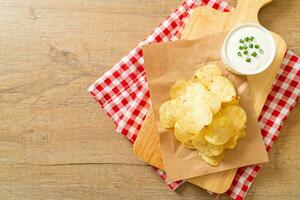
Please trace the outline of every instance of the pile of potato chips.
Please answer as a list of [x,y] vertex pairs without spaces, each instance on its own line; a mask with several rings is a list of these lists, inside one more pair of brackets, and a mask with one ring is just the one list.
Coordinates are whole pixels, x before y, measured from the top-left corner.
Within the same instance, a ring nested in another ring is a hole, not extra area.
[[162,104],[159,111],[161,126],[165,128],[174,128],[174,134],[176,139],[188,148],[197,150],[199,154],[205,162],[213,166],[218,166],[223,159],[226,150],[235,148],[238,139],[245,137],[245,126],[247,118],[245,111],[238,104],[239,98],[233,85],[227,78],[222,76],[220,69],[214,65],[207,65],[197,70],[194,77],[190,80],[179,80],[170,88],[170,100]]

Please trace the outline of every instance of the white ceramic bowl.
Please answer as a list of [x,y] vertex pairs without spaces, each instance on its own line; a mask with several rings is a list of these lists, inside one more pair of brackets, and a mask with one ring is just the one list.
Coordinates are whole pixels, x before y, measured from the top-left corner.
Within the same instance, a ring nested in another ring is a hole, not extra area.
[[[237,74],[244,75],[250,75],[257,74],[265,70],[270,66],[273,61],[275,57],[276,51],[276,45],[272,35],[269,31],[260,25],[252,23],[248,23],[236,27],[229,32],[224,41],[221,54],[222,54],[222,59],[227,68],[232,72]],[[253,48],[247,48],[248,52],[247,56],[243,54],[244,50],[240,50],[239,47],[244,44],[239,42],[240,40],[250,36],[254,37],[253,43],[259,45],[259,49]],[[252,51],[256,51],[257,55],[256,57],[251,56]],[[246,58],[250,58],[251,62],[246,62]],[[239,52],[243,52],[241,56]]]

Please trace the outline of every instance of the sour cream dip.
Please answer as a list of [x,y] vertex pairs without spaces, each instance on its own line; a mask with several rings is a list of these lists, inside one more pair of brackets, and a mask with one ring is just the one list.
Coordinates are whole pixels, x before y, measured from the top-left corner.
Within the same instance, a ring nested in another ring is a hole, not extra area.
[[270,66],[273,61],[275,57],[276,51],[276,46],[273,37],[269,31],[260,25],[251,23],[247,23],[236,27],[228,33],[224,41],[222,49],[222,59],[227,68],[232,72],[237,74],[244,75],[248,75],[257,74],[265,70]]

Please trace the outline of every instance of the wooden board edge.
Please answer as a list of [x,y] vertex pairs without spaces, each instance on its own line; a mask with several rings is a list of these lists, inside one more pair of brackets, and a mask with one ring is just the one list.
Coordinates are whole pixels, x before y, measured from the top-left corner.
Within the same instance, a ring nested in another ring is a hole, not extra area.
[[[224,171],[212,174],[202,176],[193,178],[187,180],[187,182],[191,183],[204,189],[217,194],[222,194],[226,192],[231,186],[235,176],[238,169],[232,169],[230,170]],[[226,181],[221,183],[218,188],[212,185],[213,184],[216,182],[220,182],[217,180],[222,179],[226,176]],[[213,178],[214,182],[212,183],[211,181]],[[216,176],[218,177],[213,177]],[[210,184],[207,183],[209,182]],[[221,177],[220,175],[221,173]]]

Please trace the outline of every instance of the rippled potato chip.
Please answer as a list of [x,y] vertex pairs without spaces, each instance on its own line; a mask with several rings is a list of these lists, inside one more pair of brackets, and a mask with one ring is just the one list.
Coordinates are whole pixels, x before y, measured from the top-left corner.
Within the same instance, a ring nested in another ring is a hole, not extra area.
[[224,117],[220,117],[213,120],[212,124],[210,125],[208,130],[205,134],[205,139],[210,143],[216,145],[222,145],[226,143],[235,133],[236,130],[235,129],[230,119]]
[[201,84],[190,81],[183,80],[179,80],[181,81],[177,81],[171,88],[170,91],[170,95],[172,99],[181,98],[185,99],[186,98],[190,98],[202,96],[207,92],[206,88]]
[[238,105],[239,104],[239,100],[240,98],[241,97],[238,96],[234,97],[231,101],[227,102],[223,102],[222,105],[222,107],[225,107],[234,105]]
[[226,148],[231,149],[235,148],[237,144],[237,141],[245,137],[246,135],[245,129],[244,129],[237,131],[235,135],[231,137],[227,143],[225,145]]
[[225,145],[226,148],[231,149],[235,148],[236,145],[240,135],[238,131],[234,136],[233,135]]
[[232,121],[233,124],[236,129],[241,130],[243,128],[244,128],[247,118],[247,117],[246,113],[242,107],[235,105],[231,106],[229,106],[223,109],[222,113],[224,113],[224,116],[228,118]]
[[201,100],[197,99],[187,99],[182,103],[183,105],[183,109],[187,112],[183,115],[178,116],[178,120],[177,121],[181,127],[183,127],[189,132],[196,134],[200,132],[204,126],[205,126],[211,123],[213,116],[213,115],[208,105],[204,103]]
[[186,93],[183,96],[184,100],[186,98],[202,98],[208,91],[202,84],[190,82],[186,89]]
[[204,161],[209,164],[213,166],[218,166],[224,158],[225,153],[224,152],[221,154],[217,156],[211,156],[211,157],[204,155],[199,152],[199,154]]
[[205,89],[205,87],[199,84],[194,84],[196,83],[189,85],[186,91],[186,94],[182,96],[182,100],[194,98],[202,101],[209,106],[213,114],[217,113],[220,110],[221,106],[221,100],[218,96],[211,92]]
[[204,102],[208,105],[213,113],[214,114],[215,114],[220,110],[221,106],[221,100],[218,96],[213,93],[209,91],[207,92],[206,92],[202,98]]
[[170,91],[170,95],[171,99],[174,99],[184,95],[186,93],[186,89],[189,83],[187,80],[181,80],[177,81],[171,88]]
[[178,116],[183,114],[184,110],[182,110],[182,106],[181,102],[177,99],[173,99],[175,100],[171,100],[167,101],[161,105],[159,110],[160,122],[161,126],[165,128],[170,128],[174,127],[176,121]]
[[222,102],[229,102],[233,100],[236,96],[237,95],[233,84],[226,78],[222,76],[215,76],[209,86],[209,90],[211,91],[220,97]]
[[203,130],[192,138],[192,142],[194,147],[198,150],[198,152],[206,156],[217,156],[224,152],[224,146],[222,145],[214,145],[208,142],[204,139],[205,132],[207,131],[207,128],[204,128]]
[[209,90],[206,90],[204,86],[200,84],[196,83],[190,82],[191,83],[187,86],[185,94],[184,94],[178,98],[183,102],[184,102],[188,100],[195,99],[199,100],[204,101],[204,98],[203,98],[208,91]]
[[195,147],[193,145],[191,140],[187,141],[189,142],[184,143],[185,147],[189,148],[187,149],[195,150]]
[[242,139],[246,137],[246,130],[243,128],[244,129],[240,130],[239,137],[238,139]]
[[162,104],[159,110],[160,120],[161,125],[165,128],[174,128],[174,137],[188,149],[197,150],[199,154],[205,162],[213,166],[218,166],[223,159],[226,150],[235,148],[238,140],[246,136],[245,130],[247,117],[245,112],[242,108],[238,106],[239,100],[233,83],[225,77],[222,76],[219,68],[214,65],[207,65],[197,70],[192,80],[179,80],[171,87],[170,92],[171,100]]
[[208,105],[213,113],[214,114],[218,112],[221,107],[221,100],[218,96],[211,92],[206,89],[202,84],[201,84],[182,80],[177,82],[172,86],[170,96],[171,94],[171,98],[181,98],[184,102],[184,100],[189,99],[196,98],[202,101]]
[[219,111],[219,112],[216,113],[213,118],[214,120],[218,118],[222,117],[222,112],[223,108],[222,107]]
[[175,123],[174,132],[175,137],[179,142],[184,143],[186,143],[191,140],[191,138],[196,134],[188,132],[185,128],[186,127],[182,127],[178,122]]
[[198,82],[202,84],[206,87],[208,87],[210,83],[211,83],[214,76],[219,76],[221,75],[221,71],[220,70],[216,65],[210,64],[205,66],[204,66],[197,70],[194,77],[194,81]]

